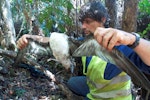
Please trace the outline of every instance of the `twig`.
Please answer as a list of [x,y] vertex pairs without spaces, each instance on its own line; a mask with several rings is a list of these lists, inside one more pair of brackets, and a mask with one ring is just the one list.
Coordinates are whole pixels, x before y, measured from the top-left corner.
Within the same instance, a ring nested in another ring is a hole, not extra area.
[[[59,87],[67,97],[67,100],[77,100],[77,98],[80,99],[78,98],[82,99],[80,98],[84,99],[81,97],[76,95],[70,91],[66,85],[58,80],[56,76],[55,78],[55,75],[51,72],[43,67],[35,61],[33,60],[31,60],[24,55],[24,57],[22,57],[22,62],[28,63],[34,66],[36,66],[34,67],[42,71],[45,75],[59,86]],[[5,56],[12,58],[16,58],[17,54],[17,53],[13,51],[0,49],[0,55]]]
[[[25,56],[22,56],[22,58],[21,62],[27,62],[32,65],[36,67],[35,68],[39,69],[40,70],[47,76],[49,77],[47,78],[49,78],[53,81],[57,83],[60,83],[55,79],[55,75],[53,74],[51,74],[53,73],[48,70],[44,68],[39,64],[35,61],[33,60],[31,60]],[[16,52],[7,50],[0,49],[0,55],[7,56],[14,59],[16,58],[17,54]]]

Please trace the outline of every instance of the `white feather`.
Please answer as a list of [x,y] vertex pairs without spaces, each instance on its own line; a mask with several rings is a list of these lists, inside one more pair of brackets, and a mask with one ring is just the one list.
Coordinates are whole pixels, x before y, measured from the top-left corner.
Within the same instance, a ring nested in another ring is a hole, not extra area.
[[50,45],[50,47],[53,53],[53,55],[66,69],[70,68],[71,64],[71,62],[69,58],[70,54],[69,56],[69,49],[68,36],[66,34],[62,33],[53,32],[52,34],[51,32],[50,41],[49,39]]

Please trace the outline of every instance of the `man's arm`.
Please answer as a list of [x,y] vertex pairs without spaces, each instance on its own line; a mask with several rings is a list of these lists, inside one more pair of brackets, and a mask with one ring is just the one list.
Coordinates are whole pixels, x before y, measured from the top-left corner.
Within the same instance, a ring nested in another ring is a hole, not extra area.
[[[101,27],[97,28],[95,32],[94,31],[94,35],[95,39],[99,42],[98,43],[107,49],[111,51],[114,46],[123,45],[131,45],[135,42],[136,38],[135,35],[132,34],[124,31],[119,30],[112,28],[99,28]],[[140,57],[143,61],[143,62],[149,66],[150,66],[150,60],[149,62],[150,56],[150,42],[144,39],[140,38],[139,45],[138,45],[133,49]]]
[[138,46],[136,47],[135,47],[134,51],[140,56],[144,63],[145,61],[145,65],[146,63],[149,67],[150,65],[150,42],[146,40],[141,38]]
[[39,42],[45,43],[49,42],[49,37],[45,37],[36,35],[32,35],[26,34],[24,35],[18,39],[17,43],[17,47],[20,49],[22,49],[27,46],[29,42],[28,39],[29,38],[30,38]]

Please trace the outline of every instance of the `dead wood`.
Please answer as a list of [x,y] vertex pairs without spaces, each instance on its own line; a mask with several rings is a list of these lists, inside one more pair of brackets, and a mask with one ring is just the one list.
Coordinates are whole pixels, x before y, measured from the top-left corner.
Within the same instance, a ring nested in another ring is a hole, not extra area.
[[[82,97],[79,96],[74,94],[73,92],[69,90],[67,86],[63,83],[58,80],[60,79],[56,79],[58,78],[51,72],[43,67],[38,63],[37,62],[26,57],[26,55],[22,56],[21,62],[27,63],[31,65],[35,66],[35,68],[41,71],[52,81],[57,85],[58,85],[58,87],[62,90],[64,95],[66,95],[67,99],[68,100],[76,100],[80,98],[80,100],[81,100]],[[8,50],[4,50],[0,48],[0,55],[3,56],[10,57],[11,59],[15,59],[17,55],[17,52],[12,51]]]

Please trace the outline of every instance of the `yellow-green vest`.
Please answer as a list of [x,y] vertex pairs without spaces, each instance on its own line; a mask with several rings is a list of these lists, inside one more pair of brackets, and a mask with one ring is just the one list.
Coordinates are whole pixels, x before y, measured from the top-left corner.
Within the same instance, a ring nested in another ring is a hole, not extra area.
[[83,69],[83,74],[86,75],[87,79],[87,83],[89,87],[90,93],[87,94],[87,97],[91,100],[132,100],[131,89],[131,82],[130,78],[126,73],[122,72],[117,76],[110,80],[108,80],[104,79],[104,74],[107,63],[98,57],[94,56],[93,56],[87,68],[87,72],[85,74],[86,66],[86,57],[82,57]]

